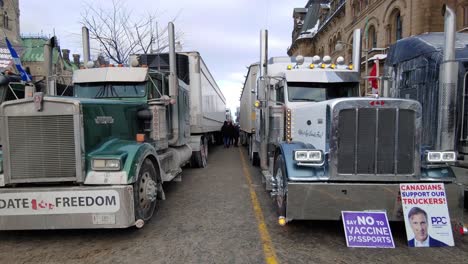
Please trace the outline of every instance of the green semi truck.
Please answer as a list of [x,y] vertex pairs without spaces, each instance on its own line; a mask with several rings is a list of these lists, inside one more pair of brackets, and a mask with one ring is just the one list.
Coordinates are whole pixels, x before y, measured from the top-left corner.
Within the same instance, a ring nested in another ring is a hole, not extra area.
[[187,85],[176,76],[173,26],[171,22],[170,39],[170,72],[153,71],[146,67],[112,67],[78,71],[75,80],[89,80],[79,83],[75,91],[82,97],[50,97],[36,92],[33,97],[5,102],[0,107],[0,131],[3,148],[1,153],[0,182],[0,230],[106,228],[123,228],[134,226],[141,228],[152,216],[157,209],[159,201],[164,199],[163,183],[180,179],[183,166],[190,162],[192,154],[190,143],[190,94]]

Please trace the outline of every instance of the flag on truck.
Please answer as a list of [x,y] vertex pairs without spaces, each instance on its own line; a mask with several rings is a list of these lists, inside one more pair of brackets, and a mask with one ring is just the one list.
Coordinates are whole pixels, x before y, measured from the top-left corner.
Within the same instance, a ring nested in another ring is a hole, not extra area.
[[11,44],[7,37],[5,35],[5,40],[8,48],[10,52],[14,63],[23,81],[31,81],[31,77],[30,77],[22,66],[20,59],[18,55]]
[[372,90],[372,94],[377,94],[378,96],[379,86],[378,78],[376,78],[378,75],[378,60],[376,60],[369,74],[369,78],[368,79],[370,83]]

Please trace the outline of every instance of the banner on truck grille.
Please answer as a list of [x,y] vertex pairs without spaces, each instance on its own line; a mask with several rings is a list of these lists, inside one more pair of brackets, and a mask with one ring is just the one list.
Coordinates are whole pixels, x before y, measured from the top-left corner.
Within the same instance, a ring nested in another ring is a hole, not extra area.
[[114,190],[100,190],[98,191],[73,191],[49,192],[0,193],[0,215],[35,215],[58,214],[102,213],[110,213],[117,212],[120,207],[119,193]]
[[349,211],[342,211],[342,217],[345,233],[347,246],[350,247],[386,248],[395,248],[393,239],[387,216],[386,212]]
[[408,247],[431,247],[454,246],[454,242],[448,209],[445,189],[443,183],[422,183],[420,184],[400,184],[401,197],[408,243]]

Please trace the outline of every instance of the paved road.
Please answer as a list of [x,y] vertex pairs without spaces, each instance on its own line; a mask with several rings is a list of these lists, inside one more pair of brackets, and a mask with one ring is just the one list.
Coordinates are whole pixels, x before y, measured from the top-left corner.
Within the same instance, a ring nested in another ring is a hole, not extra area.
[[70,230],[48,231],[12,231],[0,233],[0,263],[266,263],[425,263],[468,263],[468,237],[455,236],[456,247],[450,248],[411,249],[407,247],[404,226],[401,224],[391,225],[397,249],[350,249],[346,247],[341,222],[298,221],[290,223],[285,227],[277,226],[274,206],[262,186],[259,169],[247,165],[247,155],[243,148],[224,149],[220,146],[210,150],[209,165],[206,169],[184,169],[182,182],[165,184],[166,199],[160,205],[158,214],[140,230],[133,229],[119,230]]

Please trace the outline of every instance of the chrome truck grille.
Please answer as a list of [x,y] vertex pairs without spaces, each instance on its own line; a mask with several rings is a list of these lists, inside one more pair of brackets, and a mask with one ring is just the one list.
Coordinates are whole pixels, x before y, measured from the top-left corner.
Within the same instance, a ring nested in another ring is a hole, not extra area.
[[7,132],[8,134],[8,146],[10,157],[10,173],[12,182],[28,180],[28,182],[33,182],[42,179],[48,178],[48,181],[58,181],[58,178],[71,177],[76,177],[75,135],[74,130],[73,115],[55,115],[53,116],[9,116]]
[[385,108],[353,108],[353,109],[341,109],[338,116],[337,169],[338,174],[361,174],[384,175],[410,175],[415,173],[415,165],[416,123],[416,111],[409,109]]

